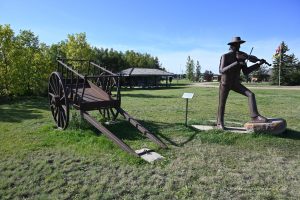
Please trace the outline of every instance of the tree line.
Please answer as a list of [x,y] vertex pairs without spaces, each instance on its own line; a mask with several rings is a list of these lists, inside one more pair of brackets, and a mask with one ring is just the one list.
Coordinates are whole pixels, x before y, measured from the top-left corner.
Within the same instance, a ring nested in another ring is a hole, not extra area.
[[111,71],[116,72],[132,67],[141,68],[153,68],[165,70],[161,65],[158,58],[154,57],[147,53],[141,53],[130,50],[123,52],[105,48],[94,47],[87,42],[86,33],[69,34],[66,40],[63,40],[55,44],[48,45],[39,41],[39,38],[31,30],[22,30],[16,35],[10,26],[11,25],[0,25],[0,96],[6,96],[39,95],[43,95],[47,93],[48,78],[51,72],[56,70],[57,63],[56,62],[57,57],[67,58],[92,60]]
[[205,70],[203,74],[201,74],[201,66],[198,60],[197,60],[195,65],[195,61],[189,56],[188,56],[186,64],[186,78],[191,81],[195,81],[198,82],[202,79],[206,81],[212,81],[213,77],[213,72],[208,70]]

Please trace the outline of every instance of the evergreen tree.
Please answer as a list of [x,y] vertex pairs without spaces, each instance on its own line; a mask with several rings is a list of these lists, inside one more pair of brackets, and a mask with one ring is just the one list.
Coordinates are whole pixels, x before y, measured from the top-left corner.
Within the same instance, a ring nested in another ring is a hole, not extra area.
[[186,73],[187,79],[193,81],[194,75],[194,68],[195,68],[193,59],[190,58],[190,56],[188,56],[186,66]]
[[196,66],[196,71],[195,80],[198,82],[200,79],[201,71],[201,67],[198,60],[197,59]]
[[[257,79],[257,81],[266,81],[268,78],[269,77],[268,72],[269,70],[267,66],[266,65],[262,65],[260,68],[252,73],[252,76],[255,76]],[[245,78],[246,80],[246,77]]]
[[279,85],[279,78],[280,80],[280,85],[290,85],[300,84],[300,73],[299,61],[298,60],[295,56],[294,54],[286,54],[289,50],[288,46],[283,41],[276,51],[276,53],[273,57],[273,61],[272,80],[272,84],[274,84]]

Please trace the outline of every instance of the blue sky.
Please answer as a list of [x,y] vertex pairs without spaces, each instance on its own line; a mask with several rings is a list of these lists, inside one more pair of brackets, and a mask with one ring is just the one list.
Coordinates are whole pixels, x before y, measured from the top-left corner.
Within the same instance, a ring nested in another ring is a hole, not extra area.
[[253,55],[264,58],[271,62],[276,48],[281,41],[285,41],[290,49],[290,53],[294,53],[300,59],[300,1],[294,0],[279,0],[267,1],[259,0],[251,1],[193,0],[86,0],[82,1],[70,0],[50,0],[46,1],[38,0],[0,0],[0,24],[10,24],[17,34],[20,29],[25,30],[29,29],[39,36],[40,41],[49,44],[56,43],[67,38],[67,34],[85,32],[89,43],[94,46],[114,49],[119,51],[132,50],[157,56],[167,70],[174,73],[185,71],[185,66],[188,55],[199,61],[202,67],[202,71],[207,70],[218,72],[218,68],[220,56],[228,50],[228,43],[233,36],[240,36],[248,42],[242,45],[241,50],[247,52],[254,46]]

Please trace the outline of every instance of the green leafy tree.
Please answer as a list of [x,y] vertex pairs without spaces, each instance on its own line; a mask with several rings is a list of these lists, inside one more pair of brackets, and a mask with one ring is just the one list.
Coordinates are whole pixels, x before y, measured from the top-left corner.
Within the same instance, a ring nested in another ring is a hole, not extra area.
[[213,79],[213,75],[212,71],[210,71],[206,70],[203,75],[203,79],[208,82],[212,81]]
[[289,49],[287,45],[283,41],[280,46],[278,48],[276,53],[273,57],[273,64],[272,75],[271,80],[272,78],[272,84],[274,84],[278,85],[279,83],[279,77],[280,79],[280,84],[283,85],[295,85],[300,84],[300,80],[298,80],[299,75],[297,74],[300,74],[299,60],[296,58],[294,54],[288,54]]
[[51,55],[50,47],[43,43],[39,43],[39,50],[34,56],[34,65],[36,73],[33,74],[32,77],[34,91],[32,92],[35,94],[47,94],[48,79],[51,72],[55,70],[57,64],[53,62],[52,53]]
[[66,41],[61,41],[61,42],[54,44],[52,44],[49,48],[49,53],[51,57],[51,60],[55,63],[56,63],[56,59],[59,58],[67,58],[66,51]]
[[[149,54],[144,54],[132,51],[126,51],[125,53],[111,49],[106,49],[93,47],[87,42],[85,33],[73,34],[68,35],[67,39],[56,44],[49,46],[43,43],[40,43],[38,37],[32,32],[28,30],[21,30],[19,34],[15,36],[14,32],[9,25],[0,25],[0,95],[20,95],[45,94],[47,89],[48,79],[50,73],[56,70],[57,65],[56,60],[57,57],[89,60],[92,59],[99,63],[103,66],[114,72],[118,72],[129,67],[155,68],[162,69],[162,68],[157,57],[153,57]],[[88,71],[86,66],[80,62],[70,62],[80,73],[84,74]]]
[[[74,59],[84,59],[88,60],[91,59],[92,53],[92,49],[89,43],[87,42],[85,33],[80,33],[76,34],[69,34],[65,44],[65,50],[67,58]],[[62,48],[63,49],[64,49],[63,45]]]
[[[69,33],[68,38],[65,42],[66,43],[61,43],[61,48],[64,53],[65,51],[66,58],[70,59],[74,59],[89,60],[92,58],[92,49],[89,43],[87,42],[85,33],[79,33],[77,34],[70,34]],[[73,67],[81,73],[86,75],[88,67],[88,63],[86,62],[69,62]]]
[[[2,81],[4,81],[4,90],[1,85],[2,91],[2,95],[33,95],[45,93],[46,88],[45,84],[47,81],[50,69],[49,66],[50,61],[49,57],[48,48],[45,44],[39,44],[38,36],[35,36],[33,32],[26,30],[21,30],[17,36],[14,36],[13,32],[10,29],[9,34],[10,46],[8,49],[8,41],[4,42],[1,50],[1,66],[5,67],[1,75],[4,75]],[[5,30],[9,30],[8,25]],[[6,65],[2,65],[3,63]]]
[[34,89],[33,76],[37,75],[40,72],[38,71],[39,67],[36,62],[37,61],[36,56],[39,52],[39,41],[37,36],[35,36],[33,32],[26,30],[21,30],[19,34],[16,36],[14,54],[14,69],[12,72],[14,79],[14,86],[12,89],[13,93],[18,94],[24,95],[28,95],[33,94]]
[[132,51],[126,51],[125,53],[111,49],[106,49],[94,47],[93,50],[93,60],[94,60],[111,71],[116,72],[122,71],[121,70],[133,67],[138,68],[154,68],[161,69],[161,67],[159,61],[157,57],[153,57],[149,54],[143,54],[136,52]]
[[188,56],[186,66],[186,73],[187,79],[193,81],[194,77],[194,69],[195,67],[193,59],[190,58],[190,56]]
[[152,68],[161,69],[161,67],[159,61],[157,57],[153,57],[149,54],[143,54],[135,52],[131,50],[132,51],[126,51],[124,55],[124,58],[127,68],[131,67],[142,68]]
[[6,95],[10,94],[10,89],[13,78],[11,75],[13,61],[14,37],[14,33],[12,29],[11,30],[10,25],[0,25],[0,95]]

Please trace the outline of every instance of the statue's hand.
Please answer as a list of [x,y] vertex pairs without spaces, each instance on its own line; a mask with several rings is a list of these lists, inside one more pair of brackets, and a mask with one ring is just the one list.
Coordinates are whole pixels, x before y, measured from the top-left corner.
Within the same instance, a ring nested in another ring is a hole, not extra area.
[[243,66],[247,66],[247,63],[244,61],[238,61],[239,65]]
[[247,58],[248,57],[244,54],[240,52],[238,52],[236,53],[236,57],[239,63],[240,62],[245,62],[245,61]]
[[261,59],[258,64],[261,65],[266,63],[266,60],[265,59]]

